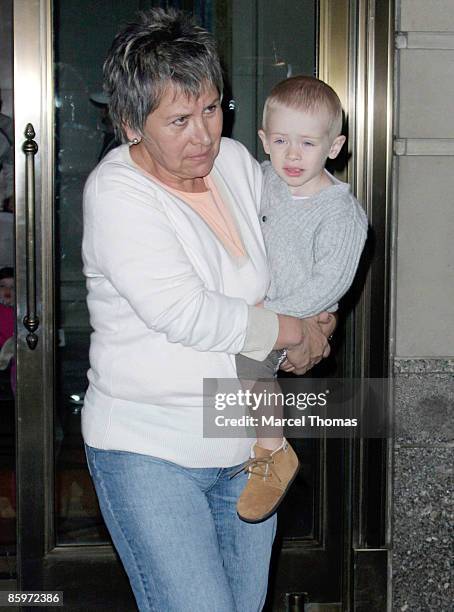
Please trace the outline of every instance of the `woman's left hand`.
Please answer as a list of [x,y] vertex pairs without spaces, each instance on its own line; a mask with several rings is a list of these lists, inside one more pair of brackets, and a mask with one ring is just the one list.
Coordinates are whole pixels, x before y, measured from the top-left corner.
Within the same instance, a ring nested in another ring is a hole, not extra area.
[[305,329],[303,342],[295,347],[287,350],[287,358],[280,367],[284,371],[300,375],[305,373],[330,354],[330,347],[328,339],[334,331],[337,324],[337,316],[331,313],[324,312],[317,315],[304,319]]

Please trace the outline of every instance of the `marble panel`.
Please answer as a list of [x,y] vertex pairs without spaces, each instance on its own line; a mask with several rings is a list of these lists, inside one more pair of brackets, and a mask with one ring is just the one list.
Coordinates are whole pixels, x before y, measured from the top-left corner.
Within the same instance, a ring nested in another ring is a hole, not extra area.
[[454,374],[454,358],[433,358],[429,359],[419,358],[394,358],[394,372],[396,376],[400,374],[426,374],[435,373],[448,374],[446,373]]
[[395,445],[442,445],[454,443],[454,373],[441,373],[425,374],[415,373],[413,374],[401,374],[394,379],[394,401]]
[[400,0],[400,12],[398,22],[398,29],[406,31],[447,31],[454,30],[454,13],[452,0]]
[[454,80],[448,77],[454,70],[454,50],[402,49],[399,53],[400,58],[399,79],[399,110],[398,137],[403,138],[454,138],[454,122],[452,118],[451,108],[454,97]]
[[453,569],[453,552],[452,545],[454,533],[453,480],[454,447],[444,448],[400,448],[395,451],[394,512],[393,579],[393,610],[404,612],[444,612],[452,609],[454,598]]
[[452,183],[454,172],[454,157],[400,157],[398,165],[399,180],[398,201],[397,275],[396,310],[396,357],[452,357],[454,353],[454,266],[452,252],[454,241],[454,213]]

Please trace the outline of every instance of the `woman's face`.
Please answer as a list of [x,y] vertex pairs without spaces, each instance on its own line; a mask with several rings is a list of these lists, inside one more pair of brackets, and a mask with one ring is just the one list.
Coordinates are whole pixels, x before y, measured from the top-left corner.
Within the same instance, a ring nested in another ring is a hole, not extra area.
[[[207,176],[211,170],[219,150],[222,128],[222,113],[219,93],[214,86],[208,85],[197,98],[190,98],[171,85],[166,90],[157,109],[150,113],[146,121],[142,138],[139,144],[131,147],[131,154],[135,162],[144,169],[169,186],[185,191],[191,191],[194,180]],[[141,137],[130,130],[126,130],[129,138]]]

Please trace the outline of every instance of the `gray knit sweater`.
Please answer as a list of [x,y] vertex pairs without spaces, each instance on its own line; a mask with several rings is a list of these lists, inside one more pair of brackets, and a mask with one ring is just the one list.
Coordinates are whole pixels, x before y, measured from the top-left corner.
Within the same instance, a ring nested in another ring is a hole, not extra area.
[[349,185],[329,175],[334,184],[307,198],[293,198],[285,182],[277,175],[269,162],[264,162],[262,166],[264,174],[264,185],[260,215],[260,220],[268,257],[271,274],[271,282],[265,301],[265,307],[279,313],[304,318],[327,310],[331,312],[337,310],[339,300],[346,292],[352,283],[366,238],[368,225],[366,216],[361,206],[351,193]]

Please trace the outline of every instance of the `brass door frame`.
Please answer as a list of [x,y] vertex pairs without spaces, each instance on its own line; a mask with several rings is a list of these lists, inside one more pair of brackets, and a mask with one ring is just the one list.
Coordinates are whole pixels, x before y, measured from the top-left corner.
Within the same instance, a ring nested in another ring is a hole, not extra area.
[[[36,158],[36,200],[38,224],[36,237],[38,310],[40,320],[37,348],[31,352],[26,342],[26,331],[22,322],[26,297],[24,253],[18,248],[16,257],[18,313],[17,320],[17,352],[18,374],[17,409],[17,463],[18,589],[36,589],[40,584],[52,589],[60,580],[52,575],[51,567],[61,567],[64,559],[68,564],[67,576],[74,576],[74,584],[83,583],[84,567],[88,576],[92,571],[84,559],[116,560],[110,546],[56,546],[53,520],[54,462],[53,452],[54,370],[55,341],[54,332],[53,170],[55,162],[53,138],[54,116],[51,0],[14,0],[14,76],[16,196],[16,239],[18,246],[25,243],[25,159],[21,149],[26,123],[33,123],[39,148]],[[366,287],[353,321],[355,358],[351,371],[357,376],[386,376],[388,372],[388,312],[392,98],[392,67],[393,3],[376,0],[319,0],[320,11],[319,44],[319,76],[334,86],[339,92],[349,118],[349,142],[352,155],[347,174],[358,198],[363,202],[377,233],[375,258],[366,279]],[[367,444],[346,447],[348,470],[346,481],[346,514],[353,507],[352,520],[346,521],[343,602],[344,610],[352,609],[362,572],[373,569],[380,586],[389,568],[390,525],[390,444],[383,444],[378,483],[386,493],[377,537],[377,526],[370,524],[366,484],[370,451]],[[359,568],[353,575],[354,563]]]
[[[390,288],[392,222],[392,150],[394,55],[394,0],[320,0],[319,77],[331,84],[339,94],[348,118],[348,140],[350,155],[346,177],[366,211],[374,231],[369,236],[369,264],[361,298],[347,324],[351,326],[353,342],[351,347],[354,358],[351,364],[351,376],[389,378],[389,405],[392,412],[392,392],[390,342],[389,336],[391,299]],[[349,463],[350,475],[346,480],[346,497],[352,508],[346,524],[345,541],[343,609],[350,610],[360,603],[369,610],[391,610],[391,569],[392,439],[360,441],[346,447],[346,459]],[[378,511],[372,506],[380,499]],[[387,418],[392,422],[392,413]]]
[[[52,237],[53,217],[52,194],[53,144],[52,53],[50,23],[50,3],[37,0],[15,0],[13,7],[14,43],[15,191],[16,249],[17,341],[17,372],[16,420],[17,522],[17,537],[19,586],[32,588],[33,583],[27,580],[27,575],[34,576],[33,560],[41,559],[52,545],[53,530],[52,517],[53,477],[53,420],[52,416],[53,396],[52,378],[53,374],[53,242]],[[36,249],[36,273],[37,313],[40,323],[37,331],[38,341],[36,348],[31,350],[26,341],[27,332],[23,323],[27,299],[25,246],[26,207],[25,158],[22,148],[27,123],[33,124],[38,151],[35,157]]]
[[[52,0],[14,0],[13,11],[14,37],[15,180],[16,254],[17,343],[16,448],[17,515],[17,589],[32,591],[37,589],[64,590],[65,605],[77,602],[81,595],[89,608],[90,596],[95,600],[99,584],[111,584],[112,601],[121,604],[123,594],[130,592],[128,582],[110,545],[57,546],[54,521],[54,409],[55,403],[54,374],[55,346],[54,227],[54,114]],[[27,331],[23,324],[26,300],[26,265],[24,252],[26,213],[25,158],[22,148],[27,123],[32,123],[38,148],[35,158],[36,244],[37,313],[40,321],[37,347],[31,352],[26,341]]]

